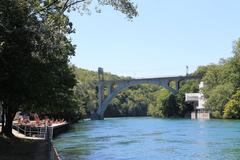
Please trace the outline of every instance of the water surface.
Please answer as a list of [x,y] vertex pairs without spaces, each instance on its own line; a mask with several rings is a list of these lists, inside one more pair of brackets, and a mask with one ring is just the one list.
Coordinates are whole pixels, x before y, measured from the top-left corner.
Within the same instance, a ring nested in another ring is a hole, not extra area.
[[103,121],[85,121],[75,124],[71,130],[66,133],[61,135],[54,140],[54,142],[63,160],[167,160],[186,160],[240,160],[240,121],[222,120],[204,120],[170,119],[161,119],[146,117],[142,117],[140,118],[107,118]]

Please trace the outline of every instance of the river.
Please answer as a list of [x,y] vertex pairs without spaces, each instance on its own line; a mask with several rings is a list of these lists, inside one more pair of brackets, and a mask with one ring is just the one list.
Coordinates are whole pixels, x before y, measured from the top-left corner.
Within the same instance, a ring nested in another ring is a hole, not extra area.
[[58,150],[63,160],[192,160],[240,160],[240,121],[226,120],[201,120],[179,119],[161,119],[146,117],[135,118],[107,118],[103,121],[85,121],[77,123],[67,132],[54,139],[54,143]]

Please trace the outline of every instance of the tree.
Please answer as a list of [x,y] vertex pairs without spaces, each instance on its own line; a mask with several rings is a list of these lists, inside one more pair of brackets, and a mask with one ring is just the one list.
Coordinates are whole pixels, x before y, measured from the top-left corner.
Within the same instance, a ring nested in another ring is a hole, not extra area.
[[149,97],[150,93],[148,91],[149,88],[144,85],[136,85],[138,86],[133,86],[121,92],[114,98],[112,102],[109,106],[105,113],[106,118],[107,117],[111,117],[116,116],[114,117],[121,116],[146,116],[147,114],[147,110],[149,102]]
[[183,118],[186,114],[188,114],[194,110],[193,105],[192,103],[185,102],[185,93],[197,93],[199,92],[199,88],[198,86],[200,82],[198,81],[200,80],[188,80],[190,81],[185,81],[181,82],[180,86],[181,86],[178,93],[176,95],[177,106],[179,107],[179,116],[180,114]]
[[1,13],[0,22],[2,26],[1,38],[1,42],[4,44],[1,51],[1,66],[0,74],[6,76],[1,80],[0,87],[0,98],[3,102],[3,106],[6,110],[6,124],[3,128],[3,132],[8,136],[11,136],[12,126],[12,121],[16,112],[20,109],[29,109],[56,110],[56,105],[60,111],[65,104],[64,102],[72,101],[69,97],[72,93],[71,88],[75,85],[75,80],[70,67],[68,66],[69,58],[70,56],[74,55],[74,48],[65,35],[71,33],[72,29],[67,17],[59,13],[55,10],[49,10],[43,15],[32,15],[36,8],[33,6],[32,1],[16,0],[13,1],[7,0],[0,4]]
[[150,115],[156,117],[162,117],[162,118],[166,116],[164,113],[164,109],[165,101],[169,95],[169,91],[166,90],[166,89],[160,88],[162,89],[158,91],[153,94],[155,101],[153,101],[149,104],[148,109],[148,115]]
[[112,6],[115,10],[119,11],[124,14],[130,19],[137,16],[138,14],[137,10],[137,6],[132,2],[129,0],[97,0],[97,3],[93,0],[45,0],[41,1],[29,0],[29,3],[33,4],[36,9],[32,14],[45,14],[47,10],[48,11],[53,9],[58,11],[63,14],[67,11],[68,12],[74,11],[76,10],[81,14],[87,13],[90,14],[91,12],[89,8],[92,4],[97,5],[95,6],[96,12],[101,12],[101,7],[104,6]]
[[74,88],[74,96],[77,102],[78,113],[81,118],[83,118],[87,116],[88,113],[88,115],[92,114],[90,112],[96,109],[96,104],[97,98],[96,100],[95,86],[89,81],[90,82],[85,81],[85,82],[78,81]]
[[[11,137],[12,121],[16,111],[20,109],[29,110],[39,110],[51,112],[71,110],[75,107],[75,101],[73,95],[73,87],[76,82],[72,69],[69,65],[69,58],[74,55],[74,48],[67,36],[74,32],[72,25],[64,11],[70,11],[74,9],[87,10],[86,6],[91,1],[85,0],[45,0],[41,1],[29,0],[6,0],[0,3],[0,76],[0,101],[3,101],[3,106],[6,111],[6,124],[3,128],[3,132],[7,135]],[[111,5],[116,9],[127,15],[130,19],[137,15],[136,9],[130,1],[126,0],[109,1],[99,0],[98,5]]]
[[230,63],[232,71],[231,73],[231,77],[235,88],[239,88],[240,86],[240,40],[239,38],[237,42],[236,40],[234,47],[233,48],[233,52],[234,56],[231,58]]
[[233,92],[233,88],[232,84],[222,84],[224,85],[219,85],[217,86],[209,92],[209,96],[207,101],[205,105],[206,108],[212,111],[212,116],[216,118],[222,118],[224,108],[225,104],[229,101],[231,97]]
[[211,111],[212,117],[217,118],[222,118],[225,104],[228,102],[233,93],[235,89],[234,84],[234,68],[231,63],[232,59],[232,58],[228,59],[221,59],[219,63],[220,64],[211,65],[207,66],[207,71],[203,79],[204,83],[205,82],[206,86],[203,91],[207,100],[205,104],[206,108]]
[[223,117],[225,118],[238,119],[240,118],[240,90],[238,89],[236,93],[232,96],[231,100],[228,101],[224,108],[224,113]]
[[208,68],[206,73],[203,79],[204,81],[207,85],[205,89],[207,90],[211,90],[212,89],[216,86],[220,84],[221,84],[222,80],[222,71],[224,66],[223,65],[219,65],[215,64],[217,65],[211,64],[213,65],[210,65],[206,68]]
[[164,117],[178,117],[179,115],[179,108],[177,104],[175,95],[171,94],[164,100],[163,105],[163,110],[162,110]]

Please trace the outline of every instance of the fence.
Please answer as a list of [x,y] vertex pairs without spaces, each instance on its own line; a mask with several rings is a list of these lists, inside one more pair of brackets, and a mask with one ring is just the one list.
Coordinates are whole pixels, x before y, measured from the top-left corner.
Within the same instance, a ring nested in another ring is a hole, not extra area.
[[48,146],[49,158],[51,160],[61,160],[61,159],[56,149],[53,145],[52,141],[53,135],[53,127],[49,126],[35,126],[25,125],[13,124],[13,129],[17,130],[18,132],[23,134],[27,137],[35,137],[43,139],[46,141],[47,141]]
[[55,148],[53,144],[51,144],[51,151],[50,151],[52,155],[51,155],[50,159],[53,160],[61,160],[61,159],[58,153],[56,148]]
[[[27,137],[35,137],[44,139],[48,138],[45,136],[49,136],[52,137],[53,133],[53,131],[52,127],[44,126],[37,126],[25,125],[13,124],[13,129],[14,129],[20,133],[26,136]],[[48,128],[52,128],[50,129],[49,130],[49,134],[47,134],[47,132]]]

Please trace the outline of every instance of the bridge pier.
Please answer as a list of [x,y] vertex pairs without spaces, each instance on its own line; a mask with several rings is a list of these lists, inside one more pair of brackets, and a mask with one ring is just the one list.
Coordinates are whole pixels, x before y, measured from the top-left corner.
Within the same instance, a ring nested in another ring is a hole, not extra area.
[[[104,112],[102,112],[103,105],[104,99],[104,85],[105,87],[104,80],[104,75],[103,68],[100,68],[99,66],[98,71],[99,82],[97,88],[98,86],[98,91],[97,95],[98,99],[98,107],[97,111],[92,111],[91,116],[91,120],[103,120],[104,118]],[[110,84],[109,90],[109,94],[110,94],[111,86]]]
[[98,86],[98,106],[101,107],[104,99],[104,86],[100,83]]
[[91,116],[91,120],[102,120],[104,119],[104,115],[101,111],[103,107],[104,95],[104,87],[103,83],[100,83],[104,81],[99,81],[101,82],[98,84],[98,107],[97,111],[93,112]]
[[110,95],[113,91],[113,85],[109,84],[111,85],[108,85],[108,95]]
[[176,84],[176,90],[178,91],[180,88],[180,81],[176,81],[175,84],[176,82],[175,86]]

